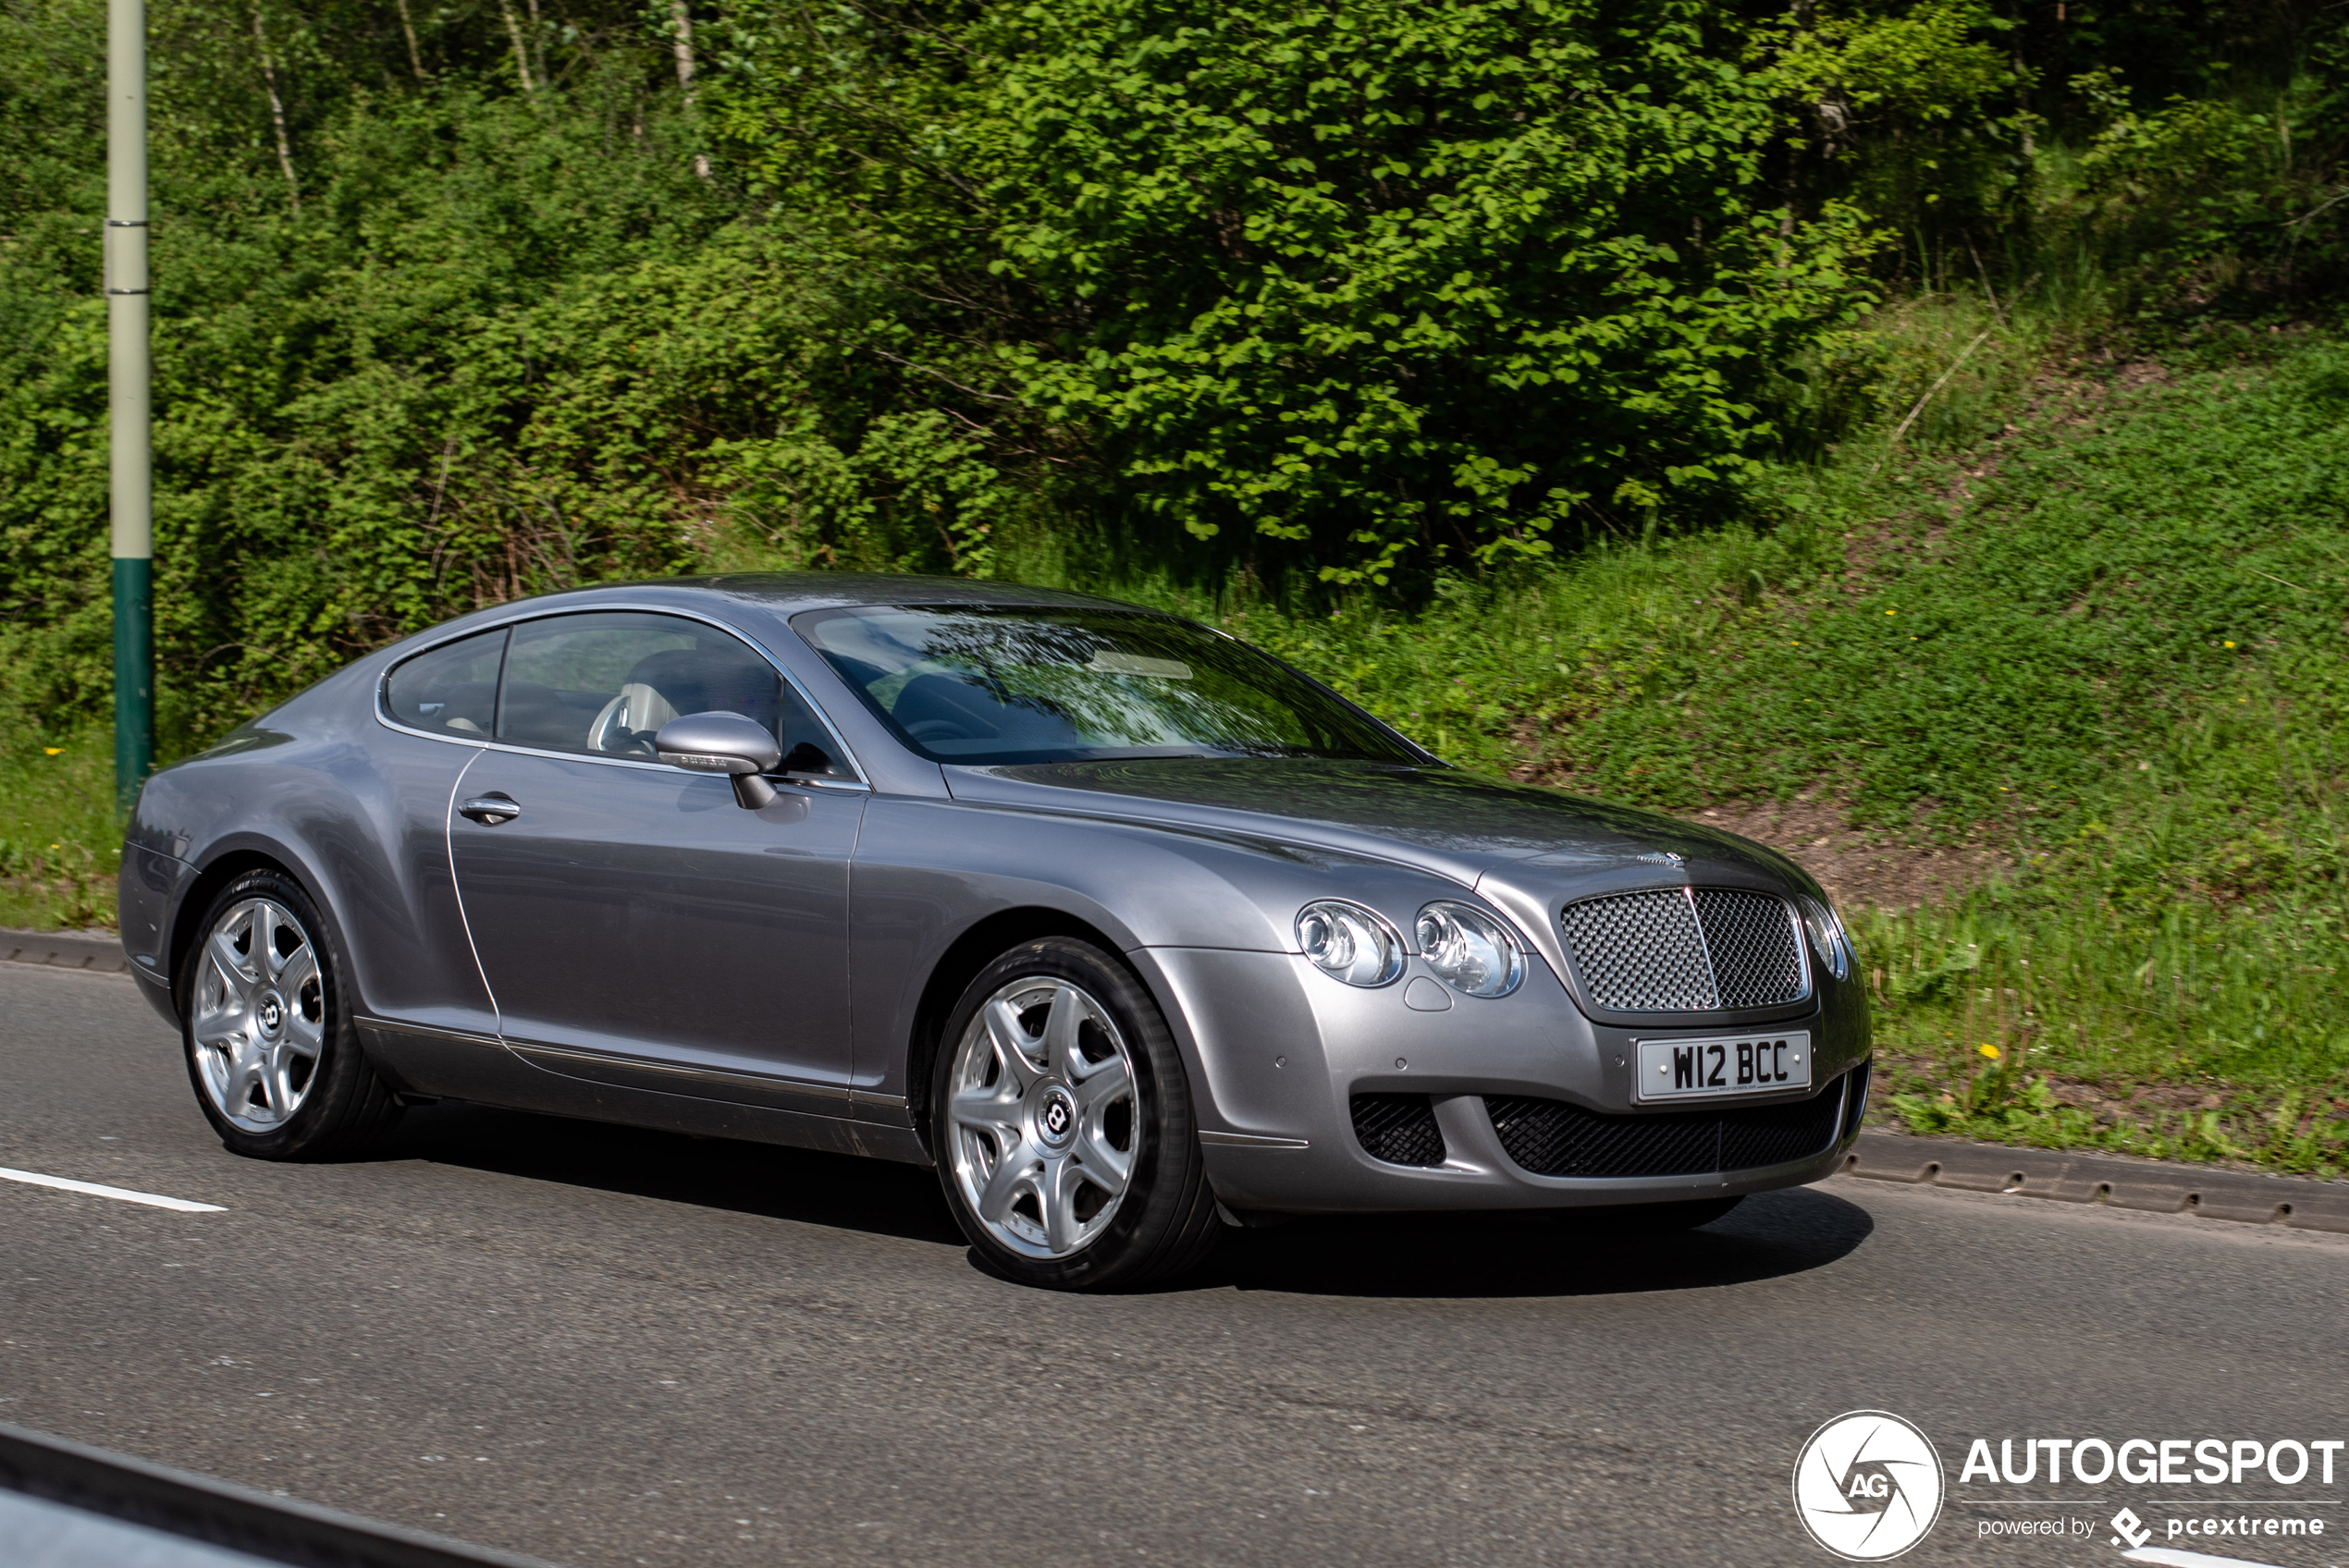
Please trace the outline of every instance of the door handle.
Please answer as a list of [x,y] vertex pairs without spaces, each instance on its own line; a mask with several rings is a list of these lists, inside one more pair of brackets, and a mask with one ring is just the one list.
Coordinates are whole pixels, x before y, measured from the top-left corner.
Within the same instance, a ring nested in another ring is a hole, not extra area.
[[494,826],[506,822],[521,815],[522,808],[511,799],[500,794],[491,794],[465,801],[457,808],[460,815],[485,825]]

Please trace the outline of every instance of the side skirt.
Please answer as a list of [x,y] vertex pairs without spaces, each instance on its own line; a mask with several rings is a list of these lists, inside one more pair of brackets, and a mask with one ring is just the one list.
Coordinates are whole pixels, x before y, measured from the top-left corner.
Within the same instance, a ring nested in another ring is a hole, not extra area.
[[[535,1064],[493,1036],[363,1018],[356,1021],[368,1053],[403,1090],[417,1094],[702,1136],[724,1137],[928,1166],[932,1160],[900,1109],[894,1121],[848,1119],[848,1099],[842,1096],[839,1114],[826,1115],[651,1088],[609,1084]],[[860,1118],[873,1114],[860,1104]]]

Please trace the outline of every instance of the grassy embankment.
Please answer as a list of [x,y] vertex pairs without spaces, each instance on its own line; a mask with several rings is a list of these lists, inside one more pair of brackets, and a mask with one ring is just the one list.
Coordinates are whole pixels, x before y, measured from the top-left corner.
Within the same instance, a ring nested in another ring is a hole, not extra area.
[[[1683,812],[1802,795],[1892,842],[1986,845],[2009,874],[1933,908],[1851,910],[1876,997],[1890,1121],[1920,1130],[2336,1173],[2349,1167],[2349,1030],[2333,1007],[2349,958],[2349,888],[2341,875],[2349,689],[2340,654],[2349,582],[2349,349],[2240,333],[2157,361],[2053,368],[2016,397],[2006,434],[1931,458],[1856,443],[1823,469],[1790,471],[1756,528],[1699,538],[1626,540],[1540,578],[1498,590],[1459,587],[1409,619],[1362,602],[1322,617],[1150,585],[1126,592],[1211,617],[1328,677],[1457,762]],[[0,924],[54,925],[108,922],[113,866],[103,736],[55,737],[0,763]]]
[[113,808],[111,735],[82,731],[25,740],[0,756],[0,925],[41,930],[115,925],[116,875],[119,864],[119,832]]
[[1460,599],[1409,625],[1364,614],[1314,626],[1236,619],[1461,760],[1675,810],[1807,794],[1897,839],[1992,847],[2011,874],[1936,908],[1852,911],[1877,1005],[1889,1121],[1914,1130],[2338,1173],[2349,1166],[2349,1027],[2336,1003],[2349,962],[2349,885],[2343,880],[2349,672],[2341,656],[2349,570],[2349,352],[2327,343],[2269,349],[2263,334],[2149,362],[2044,374],[2017,403],[2009,434],[1936,459],[1860,449],[1789,484],[1770,532],[1622,547],[1515,594]]

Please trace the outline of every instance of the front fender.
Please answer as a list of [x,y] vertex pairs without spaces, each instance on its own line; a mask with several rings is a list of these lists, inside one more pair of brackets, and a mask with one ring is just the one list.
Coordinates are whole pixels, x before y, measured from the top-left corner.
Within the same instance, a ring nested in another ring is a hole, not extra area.
[[[850,890],[851,959],[858,1085],[881,1096],[909,1096],[906,1073],[929,980],[964,936],[1007,910],[1048,911],[1099,932],[1151,980],[1155,949],[1185,949],[1277,954],[1295,952],[1294,918],[1298,908],[1317,898],[1347,897],[1376,908],[1408,934],[1419,907],[1432,897],[1464,897],[1460,885],[1404,864],[1168,827],[940,800],[883,796],[871,802],[860,838]],[[1162,980],[1152,983],[1182,1041],[1189,1038],[1177,999]]]

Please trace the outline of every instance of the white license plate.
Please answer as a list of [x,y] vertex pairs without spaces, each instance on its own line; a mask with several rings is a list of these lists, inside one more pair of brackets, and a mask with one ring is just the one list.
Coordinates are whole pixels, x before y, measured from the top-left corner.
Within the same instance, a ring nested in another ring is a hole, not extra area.
[[1644,1102],[1733,1096],[1806,1087],[1812,1083],[1810,1037],[1807,1032],[1638,1041],[1639,1065],[1634,1099]]

